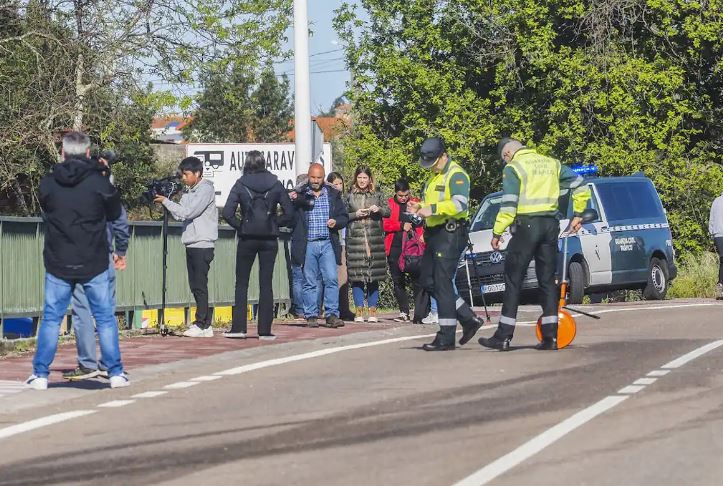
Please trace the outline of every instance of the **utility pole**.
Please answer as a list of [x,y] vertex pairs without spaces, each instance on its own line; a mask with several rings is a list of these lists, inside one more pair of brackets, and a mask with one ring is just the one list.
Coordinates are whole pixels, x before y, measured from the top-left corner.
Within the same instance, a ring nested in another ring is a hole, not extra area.
[[297,176],[306,173],[312,157],[312,141],[310,95],[309,59],[308,42],[309,38],[308,31],[308,23],[307,0],[294,0],[294,22],[295,92],[295,164]]

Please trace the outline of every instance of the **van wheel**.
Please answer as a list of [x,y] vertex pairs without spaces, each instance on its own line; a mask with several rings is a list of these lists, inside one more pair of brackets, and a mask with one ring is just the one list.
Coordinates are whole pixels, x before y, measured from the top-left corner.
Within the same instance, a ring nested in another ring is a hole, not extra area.
[[579,262],[571,262],[568,269],[569,276],[568,297],[568,303],[573,304],[580,304],[583,302],[585,283],[585,275],[583,265]]
[[668,275],[668,270],[666,262],[654,256],[651,260],[648,272],[647,283],[643,291],[643,297],[647,300],[664,300],[669,284]]

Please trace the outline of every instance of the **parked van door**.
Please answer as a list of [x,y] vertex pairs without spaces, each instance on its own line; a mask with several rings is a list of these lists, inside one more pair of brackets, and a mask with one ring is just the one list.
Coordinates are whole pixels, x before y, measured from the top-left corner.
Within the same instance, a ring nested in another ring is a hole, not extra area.
[[[588,207],[596,210],[599,216],[598,220],[584,224],[579,234],[579,237],[584,257],[588,266],[589,274],[589,283],[591,286],[607,284],[611,283],[612,279],[611,244],[611,235],[609,230],[609,226],[606,221],[604,208],[599,204],[599,198],[594,184],[588,184],[591,189],[591,198],[588,203]],[[570,217],[572,214],[572,207],[570,207]]]

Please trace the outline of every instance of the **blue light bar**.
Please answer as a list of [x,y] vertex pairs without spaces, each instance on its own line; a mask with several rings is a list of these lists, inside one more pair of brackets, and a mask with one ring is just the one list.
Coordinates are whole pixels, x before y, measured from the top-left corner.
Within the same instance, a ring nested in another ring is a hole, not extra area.
[[584,176],[594,176],[598,174],[599,170],[598,166],[592,165],[579,165],[571,167],[572,170],[579,175]]

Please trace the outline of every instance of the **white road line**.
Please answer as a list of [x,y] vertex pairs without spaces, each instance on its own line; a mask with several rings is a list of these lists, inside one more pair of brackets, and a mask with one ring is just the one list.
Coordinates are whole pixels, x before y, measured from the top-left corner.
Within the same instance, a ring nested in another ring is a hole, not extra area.
[[643,385],[629,385],[616,392],[619,394],[634,394],[639,392],[645,388],[645,386]]
[[7,427],[0,430],[0,439],[8,438],[14,435],[26,432],[50,425],[58,423],[75,418],[92,414],[97,412],[94,410],[77,410],[48,416]]
[[[596,315],[619,312],[626,312],[648,310],[661,310],[692,307],[701,307],[718,306],[723,307],[723,304],[711,303],[696,303],[692,304],[663,305],[641,306],[610,309],[600,310],[593,310],[583,309],[585,312]],[[522,321],[515,324],[521,326],[531,326],[536,325],[537,321]],[[572,312],[572,317],[579,317],[583,315]]]
[[633,385],[650,385],[657,381],[657,378],[640,378],[633,383]]
[[97,407],[108,408],[117,408],[125,406],[131,404],[135,402],[135,400],[114,400],[97,405]]
[[647,376],[656,377],[661,377],[667,375],[672,370],[653,370],[647,374]]
[[664,365],[660,368],[667,369],[675,369],[680,367],[702,355],[707,353],[723,345],[723,340],[718,340],[696,349]]
[[153,398],[169,393],[166,391],[147,391],[149,392],[145,392],[137,394],[132,396],[132,398]]
[[221,376],[234,375],[245,373],[259,369],[280,365],[288,363],[325,356],[345,351],[360,349],[382,345],[420,339],[434,336],[437,334],[427,334],[425,335],[416,335],[357,344],[319,350],[280,358],[263,361],[233,368],[214,373]]
[[190,379],[190,381],[199,382],[205,382],[214,381],[222,378],[222,376],[216,375],[209,375],[207,376],[201,376],[194,378]]
[[464,486],[483,485],[511,469],[555,442],[570,432],[629,398],[628,396],[609,396],[581,411],[535,437],[513,451],[489,464],[475,473],[456,483],[455,486]]
[[[646,387],[641,385],[631,385],[622,389],[617,393],[625,395],[612,395],[605,398],[548,429],[509,453],[496,460],[469,476],[454,484],[454,486],[481,486],[498,477],[552,444],[567,434],[601,414],[611,409],[630,397],[629,393],[636,393]],[[723,340],[718,340],[700,347],[663,366],[664,367],[679,367],[722,345]]]
[[183,381],[175,383],[164,386],[164,388],[169,389],[180,389],[187,388],[200,384],[200,382]]

